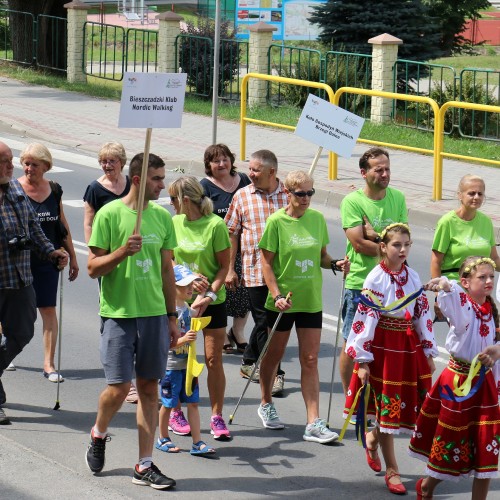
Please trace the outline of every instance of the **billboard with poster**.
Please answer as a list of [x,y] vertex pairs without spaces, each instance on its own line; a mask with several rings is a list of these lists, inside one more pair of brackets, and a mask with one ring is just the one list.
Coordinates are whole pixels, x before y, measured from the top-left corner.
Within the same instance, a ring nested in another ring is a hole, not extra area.
[[249,35],[249,28],[251,25],[261,21],[276,27],[277,29],[273,34],[273,40],[317,40],[320,30],[318,25],[312,24],[307,20],[312,13],[312,8],[317,5],[324,2],[324,0],[236,0],[235,23],[238,39],[248,39]]

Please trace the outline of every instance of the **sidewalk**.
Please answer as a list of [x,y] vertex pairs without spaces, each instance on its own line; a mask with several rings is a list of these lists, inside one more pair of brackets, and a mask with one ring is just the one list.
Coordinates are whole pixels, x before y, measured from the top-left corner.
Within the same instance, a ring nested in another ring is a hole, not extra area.
[[[145,129],[117,129],[120,102],[97,99],[78,94],[45,87],[32,86],[3,77],[0,82],[0,132],[21,131],[27,136],[27,140],[36,139],[62,145],[95,155],[102,144],[108,141],[118,141],[123,143],[130,158],[144,148]],[[395,150],[391,152],[392,177],[391,186],[402,190],[406,196],[410,222],[432,227],[443,214],[457,207],[456,191],[460,178],[467,173],[474,173],[485,178],[487,198],[482,210],[492,218],[496,231],[500,233],[500,169],[448,160],[444,162],[443,187],[443,201],[432,202],[433,159],[429,157]],[[212,137],[212,118],[184,113],[181,129],[153,129],[151,151],[163,157],[167,162],[168,168],[183,167],[186,173],[203,176],[202,156]],[[248,125],[247,130],[247,156],[257,149],[271,149],[278,157],[282,179],[286,172],[295,169],[309,169],[317,149],[314,145],[284,130]],[[316,200],[333,207],[338,207],[343,196],[365,184],[359,173],[358,158],[369,146],[359,143],[350,159],[339,158],[339,180],[329,181],[327,175],[327,152],[323,151],[315,172],[316,186],[318,193]],[[239,123],[218,120],[217,141],[225,143],[239,156]],[[237,164],[242,171],[246,171],[246,164],[238,159]]]

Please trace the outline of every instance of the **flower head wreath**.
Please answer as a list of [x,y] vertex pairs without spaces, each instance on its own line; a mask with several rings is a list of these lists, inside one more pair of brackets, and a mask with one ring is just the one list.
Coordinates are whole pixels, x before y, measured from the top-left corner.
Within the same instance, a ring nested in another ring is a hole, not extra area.
[[406,229],[411,235],[410,229],[408,225],[404,223],[394,223],[385,227],[380,234],[381,241],[382,240],[383,240],[388,232],[393,229],[397,227],[400,227]]
[[483,264],[487,264],[491,265],[493,269],[496,269],[496,265],[494,261],[490,258],[486,257],[483,257],[479,258],[473,262],[468,264],[463,270],[463,274],[469,274],[471,273],[473,269],[477,268],[479,265]]

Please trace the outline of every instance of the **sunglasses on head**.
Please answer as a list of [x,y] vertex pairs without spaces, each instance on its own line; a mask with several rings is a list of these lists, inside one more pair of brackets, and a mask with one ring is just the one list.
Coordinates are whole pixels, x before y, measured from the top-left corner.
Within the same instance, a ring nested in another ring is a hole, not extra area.
[[313,188],[312,190],[308,191],[301,191],[291,192],[294,196],[302,198],[307,197],[305,196],[312,197],[315,193],[315,189]]

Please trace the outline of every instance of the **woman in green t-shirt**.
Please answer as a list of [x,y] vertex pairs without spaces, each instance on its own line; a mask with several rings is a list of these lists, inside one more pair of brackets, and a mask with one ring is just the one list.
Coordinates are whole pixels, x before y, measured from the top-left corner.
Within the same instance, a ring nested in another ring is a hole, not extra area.
[[222,218],[214,214],[212,201],[204,193],[203,187],[195,177],[187,176],[179,178],[168,187],[171,203],[177,214],[173,218],[177,242],[177,246],[174,250],[175,263],[184,265],[203,279],[199,282],[193,282],[197,295],[191,307],[198,312],[197,316],[211,316],[211,323],[203,330],[204,338],[205,361],[207,368],[207,383],[212,409],[211,432],[215,439],[230,439],[230,434],[222,417],[225,388],[225,377],[222,359],[222,355],[227,323],[225,300],[226,296],[224,285],[230,262],[230,242],[228,230]]
[[[301,387],[307,415],[307,423],[303,437],[306,441],[325,443],[337,440],[338,435],[327,428],[325,420],[319,418],[319,385],[318,360],[322,323],[322,268],[348,270],[348,260],[333,261],[325,248],[329,241],[325,219],[322,213],[309,207],[314,191],[312,177],[303,171],[292,171],[287,176],[284,183],[289,199],[288,205],[271,215],[267,220],[265,230],[259,244],[262,254],[262,266],[264,278],[269,290],[266,306],[269,327],[273,326],[280,312],[284,313],[279,322],[260,367],[260,379],[262,398],[258,413],[265,428],[279,429],[284,427],[278,416],[272,400],[271,391],[277,368],[285,350],[293,325],[297,332],[301,370]],[[285,297],[290,292],[294,293],[291,301],[287,301]]]
[[[468,256],[475,255],[491,258],[500,270],[500,260],[496,248],[493,225],[490,217],[479,211],[485,197],[485,184],[482,178],[475,175],[467,174],[461,178],[458,188],[458,198],[461,204],[458,208],[447,213],[438,221],[433,242],[430,268],[431,278],[445,276],[451,279],[459,280],[458,273],[461,264]],[[435,311],[437,318],[441,320],[445,320],[435,302]]]

